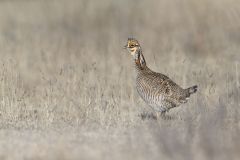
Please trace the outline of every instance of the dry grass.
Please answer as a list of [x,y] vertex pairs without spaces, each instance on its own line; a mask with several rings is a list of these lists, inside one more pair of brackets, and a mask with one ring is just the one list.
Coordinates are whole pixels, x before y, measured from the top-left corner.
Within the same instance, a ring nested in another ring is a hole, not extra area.
[[[7,159],[177,159],[190,160],[197,159],[240,159],[240,141],[238,136],[240,127],[239,117],[240,75],[240,3],[236,0],[181,0],[166,1],[168,0],[132,1],[123,0],[119,1],[104,0],[98,1],[77,0],[43,1],[0,1],[0,128],[0,159]],[[133,36],[139,39],[143,47],[145,57],[150,68],[156,71],[165,73],[184,88],[198,83],[199,92],[192,97],[188,104],[170,111],[174,120],[141,120],[139,114],[152,112],[137,95],[134,86],[134,72],[130,55],[121,48],[129,36]]]

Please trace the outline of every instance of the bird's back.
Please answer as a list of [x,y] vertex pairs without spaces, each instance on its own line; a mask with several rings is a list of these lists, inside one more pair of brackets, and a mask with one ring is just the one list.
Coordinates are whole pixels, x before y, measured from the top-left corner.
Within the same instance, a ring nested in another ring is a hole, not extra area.
[[182,103],[183,103],[187,96],[187,92],[182,88],[179,86],[169,78],[163,74],[154,72],[149,69],[144,70],[140,71],[142,72],[138,72],[136,79],[136,87],[138,92],[145,102],[146,102],[151,106],[156,109],[161,110],[159,111],[166,110],[178,106]]

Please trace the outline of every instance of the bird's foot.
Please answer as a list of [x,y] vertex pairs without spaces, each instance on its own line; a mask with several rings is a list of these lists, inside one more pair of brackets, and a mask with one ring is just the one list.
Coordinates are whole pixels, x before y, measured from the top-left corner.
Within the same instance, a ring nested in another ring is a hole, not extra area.
[[144,112],[145,113],[142,113],[138,116],[140,116],[142,120],[149,120],[150,119],[157,120],[157,116],[152,113],[148,113]]

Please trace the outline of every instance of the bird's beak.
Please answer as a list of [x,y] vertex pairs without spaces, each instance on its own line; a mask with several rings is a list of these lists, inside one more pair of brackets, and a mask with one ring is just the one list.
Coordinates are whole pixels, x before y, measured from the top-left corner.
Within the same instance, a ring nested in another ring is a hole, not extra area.
[[126,44],[123,48],[123,49],[127,49],[127,45]]

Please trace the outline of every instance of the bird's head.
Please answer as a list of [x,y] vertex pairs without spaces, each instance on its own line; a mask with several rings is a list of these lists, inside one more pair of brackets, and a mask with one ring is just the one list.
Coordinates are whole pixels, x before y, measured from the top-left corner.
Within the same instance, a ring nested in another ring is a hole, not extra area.
[[140,48],[140,45],[136,39],[132,38],[128,38],[127,44],[123,47],[126,49],[127,49],[132,56],[136,56],[134,55],[136,54],[139,49],[140,51],[141,46]]

